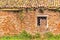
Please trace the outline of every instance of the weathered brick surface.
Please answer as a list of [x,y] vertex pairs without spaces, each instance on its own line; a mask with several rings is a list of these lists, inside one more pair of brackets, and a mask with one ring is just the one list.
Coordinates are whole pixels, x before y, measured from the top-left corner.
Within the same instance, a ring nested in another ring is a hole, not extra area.
[[32,12],[25,13],[25,14],[22,24],[23,22],[22,26],[24,26],[24,28],[27,32],[32,34],[32,33],[36,31],[35,24],[35,12],[32,11]]
[[17,14],[13,14],[13,12],[6,12],[2,11],[4,12],[0,11],[0,36],[7,35],[18,34],[20,32],[21,28],[21,23],[17,16]]
[[[37,32],[41,33],[45,33],[46,31],[50,31],[54,33],[58,33],[56,32],[60,33],[58,29],[58,26],[56,26],[60,23],[59,19],[60,20],[59,18],[60,16],[59,12],[49,11],[50,10],[45,10],[44,13],[39,13],[38,11],[32,12],[34,11],[30,12],[29,12],[25,14],[27,16],[25,16],[23,21],[25,25],[24,26],[26,31],[32,34],[36,33]],[[47,22],[48,20],[48,30],[47,30],[47,26],[43,26],[45,25],[38,27],[36,21],[38,20],[36,19],[38,15],[48,15],[47,18],[48,16]],[[22,26],[23,26],[23,25],[22,24]],[[55,31],[56,30],[58,31]]]
[[[56,34],[56,33],[60,33],[57,25],[59,25],[60,21],[60,13],[59,12],[49,11],[45,11],[45,12],[48,16],[48,30]],[[58,31],[55,31],[56,30]]]
[[[50,10],[45,10],[44,13],[39,13],[37,9],[37,11],[32,11],[26,12],[22,14],[23,18],[21,16],[22,20],[20,18],[19,13],[12,12],[4,11],[0,11],[0,34],[1,36],[8,35],[19,34],[19,32],[22,32],[20,31],[25,30],[29,33],[34,35],[34,34],[38,32],[41,33],[45,33],[47,31],[50,31],[55,34],[59,34],[60,32],[60,16],[59,12],[49,11]],[[38,27],[37,24],[37,16],[40,15],[49,15],[47,16],[48,18],[47,22],[48,20],[48,30],[47,30],[47,26],[41,25],[43,26]]]

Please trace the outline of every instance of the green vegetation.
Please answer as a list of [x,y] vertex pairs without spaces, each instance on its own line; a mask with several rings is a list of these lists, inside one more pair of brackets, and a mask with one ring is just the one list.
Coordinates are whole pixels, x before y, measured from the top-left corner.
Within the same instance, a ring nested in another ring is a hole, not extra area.
[[60,35],[54,35],[50,32],[48,32],[44,34],[44,38],[41,38],[41,37],[39,33],[37,33],[34,35],[32,35],[26,32],[27,31],[22,31],[19,35],[11,36],[6,36],[0,37],[0,40],[60,40]]
[[54,35],[50,32],[49,32],[45,34],[45,40],[60,40],[60,34],[58,35]]
[[0,37],[0,40],[31,40],[36,39],[34,40],[40,39],[40,37],[38,33],[35,34],[37,35],[32,35],[26,32],[27,31],[22,31],[19,35],[11,36],[6,36]]

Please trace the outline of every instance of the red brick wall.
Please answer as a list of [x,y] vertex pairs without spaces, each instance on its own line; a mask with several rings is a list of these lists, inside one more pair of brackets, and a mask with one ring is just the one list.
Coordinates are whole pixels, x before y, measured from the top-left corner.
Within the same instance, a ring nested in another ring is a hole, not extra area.
[[21,23],[18,17],[18,15],[12,12],[0,11],[0,36],[7,35],[18,34],[20,32],[21,28]]
[[47,31],[47,26],[42,27],[44,26],[38,27],[37,24],[37,19],[36,19],[38,15],[49,15],[47,16],[48,18],[47,22],[48,20],[48,31],[50,31],[54,33],[54,34],[57,33],[57,34],[60,33],[59,29],[60,27],[60,16],[59,12],[49,11],[50,10],[45,10],[44,13],[39,13],[38,10],[36,11],[23,12],[23,15],[22,13],[23,18],[22,21],[20,18],[21,18],[20,15],[19,14],[19,13],[12,12],[4,11],[0,11],[0,34],[1,36],[5,35],[9,35],[18,34],[23,30],[26,30],[28,33],[33,34],[38,33],[36,32],[43,33]]
[[[47,10],[44,11],[44,13],[39,13],[37,9],[37,11],[33,12],[35,11],[32,11],[24,14],[26,15],[23,20],[24,25],[21,26],[24,26],[26,31],[31,33],[32,34],[37,33],[35,32],[43,33],[47,31],[47,26],[43,27],[45,26],[39,27],[37,25],[37,21],[36,23],[37,19],[36,19],[38,15],[49,15],[47,16],[48,20],[47,18],[48,24],[48,31],[50,31],[54,33],[60,33],[58,29],[58,26],[60,22],[60,13],[58,12],[51,11]],[[56,30],[58,31],[55,31]]]

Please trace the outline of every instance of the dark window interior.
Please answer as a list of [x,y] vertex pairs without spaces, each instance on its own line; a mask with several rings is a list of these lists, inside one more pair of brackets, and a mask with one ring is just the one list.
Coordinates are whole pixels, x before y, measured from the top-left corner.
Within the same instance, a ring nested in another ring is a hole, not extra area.
[[46,20],[48,18],[46,17],[37,17],[37,25],[40,26],[41,24],[40,25],[41,20],[40,22],[41,18],[42,20]]

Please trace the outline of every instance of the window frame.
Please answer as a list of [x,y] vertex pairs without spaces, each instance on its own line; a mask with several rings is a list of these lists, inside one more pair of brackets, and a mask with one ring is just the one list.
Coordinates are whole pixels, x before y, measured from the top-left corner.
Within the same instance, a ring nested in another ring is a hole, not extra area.
[[36,20],[36,27],[40,27],[37,25],[37,17],[46,17],[47,22],[47,26],[46,26],[48,29],[48,15],[37,15]]

